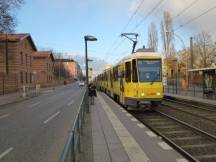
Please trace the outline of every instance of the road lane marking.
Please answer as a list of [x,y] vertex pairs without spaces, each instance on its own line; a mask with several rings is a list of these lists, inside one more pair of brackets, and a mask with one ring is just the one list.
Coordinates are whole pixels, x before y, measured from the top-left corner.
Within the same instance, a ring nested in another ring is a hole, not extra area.
[[5,118],[9,116],[9,114],[5,114],[1,116],[0,115],[0,119],[1,119]]
[[74,102],[74,100],[73,100],[67,104],[69,105],[67,106],[71,106]]
[[42,123],[46,124],[51,120],[57,116],[60,112],[57,112],[51,116],[45,121]]
[[137,126],[141,128],[145,128],[145,127],[142,123],[138,123]]
[[4,157],[11,152],[11,151],[15,148],[11,147],[6,150],[1,154],[0,155],[0,160],[4,158],[2,157]]
[[158,143],[161,148],[165,150],[172,150],[172,149],[167,143],[163,142],[160,142]]
[[32,108],[40,104],[40,102],[38,102],[36,103],[31,105],[30,107]]
[[135,122],[139,121],[135,118],[131,118],[131,121]]
[[188,160],[184,159],[176,159],[177,162],[190,162]]
[[98,94],[98,98],[102,106],[102,107],[106,114],[114,129],[122,144],[125,150],[126,151],[131,162],[149,162],[150,160],[138,143],[136,141],[134,138],[123,124],[118,118],[115,114],[111,108],[105,101],[101,96],[102,95]]
[[157,135],[151,131],[146,131],[146,134],[151,137],[156,137]]

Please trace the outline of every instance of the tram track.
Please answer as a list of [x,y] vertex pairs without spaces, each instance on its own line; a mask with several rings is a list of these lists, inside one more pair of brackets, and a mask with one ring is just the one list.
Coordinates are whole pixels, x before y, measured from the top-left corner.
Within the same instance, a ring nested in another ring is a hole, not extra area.
[[133,116],[143,123],[147,126],[157,134],[187,157],[190,161],[211,162],[216,161],[216,136],[192,125],[178,119],[177,118],[163,112],[159,110],[154,110],[156,111],[148,112],[131,112]]
[[175,110],[180,111],[184,113],[190,114],[190,115],[198,117],[214,123],[216,124],[216,112],[210,111],[207,109],[200,108],[194,107],[186,107],[179,104],[177,105],[172,103],[166,102],[164,102],[160,105],[166,107],[166,108],[168,107]]

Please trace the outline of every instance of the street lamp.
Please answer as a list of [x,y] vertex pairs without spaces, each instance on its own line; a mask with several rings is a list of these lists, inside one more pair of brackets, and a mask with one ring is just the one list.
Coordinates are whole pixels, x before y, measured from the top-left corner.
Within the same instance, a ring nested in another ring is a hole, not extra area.
[[[85,57],[86,71],[86,92],[88,96],[88,87],[89,83],[88,72],[88,64],[89,58],[88,60],[88,55],[87,46],[88,48],[87,43],[89,41],[97,41],[97,38],[93,36],[89,35],[85,35],[87,36],[84,36],[85,44]],[[87,112],[89,112],[89,99],[87,96],[87,105],[86,103],[87,107]]]

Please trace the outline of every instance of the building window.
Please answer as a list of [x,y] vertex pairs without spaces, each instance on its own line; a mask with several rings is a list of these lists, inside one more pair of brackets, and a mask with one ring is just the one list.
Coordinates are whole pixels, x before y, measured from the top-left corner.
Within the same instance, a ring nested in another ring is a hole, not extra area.
[[28,83],[28,73],[26,71],[26,83]]
[[126,76],[125,75],[126,82],[131,82],[131,62],[126,62],[125,64],[126,74],[125,72]]
[[32,73],[30,71],[30,83],[32,83]]
[[32,57],[30,55],[30,66],[32,66]]
[[133,82],[138,82],[137,68],[136,60],[134,58],[132,61],[132,78]]
[[21,51],[20,56],[21,64],[23,64],[23,53]]
[[25,57],[26,55],[26,66],[28,63],[28,58],[26,53]]
[[23,72],[20,72],[20,81],[22,85],[23,83]]

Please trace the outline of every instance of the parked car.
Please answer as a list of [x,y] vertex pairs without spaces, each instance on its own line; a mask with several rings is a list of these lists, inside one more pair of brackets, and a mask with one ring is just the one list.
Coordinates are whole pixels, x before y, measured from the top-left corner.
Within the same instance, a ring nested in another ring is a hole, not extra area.
[[79,86],[84,86],[85,85],[84,81],[79,81]]

